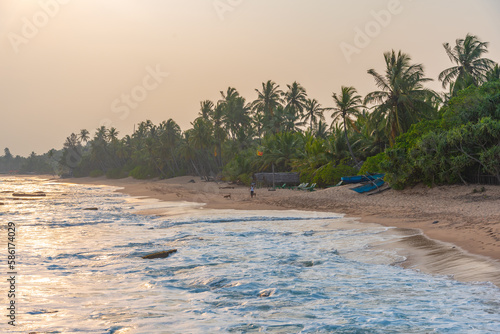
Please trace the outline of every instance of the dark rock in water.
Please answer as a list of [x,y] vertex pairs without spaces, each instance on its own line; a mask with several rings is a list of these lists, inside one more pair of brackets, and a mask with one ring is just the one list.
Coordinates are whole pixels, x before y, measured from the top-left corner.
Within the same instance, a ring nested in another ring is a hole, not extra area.
[[435,224],[439,223],[439,221],[435,221],[431,224]]
[[39,191],[40,192],[28,193],[16,193],[16,192],[12,194],[12,196],[19,197],[44,197],[47,195],[43,192]]
[[152,259],[163,258],[167,258],[169,255],[174,253],[177,252],[177,249],[173,249],[171,250],[158,252],[142,256],[142,259]]
[[85,208],[82,210],[91,210],[94,211],[99,209],[95,207],[91,207],[89,208]]
[[269,297],[275,293],[276,289],[272,288],[274,289],[266,289],[259,292],[259,297]]
[[304,267],[310,267],[314,266],[314,262],[312,261],[301,261],[303,262],[299,262],[299,266],[300,265]]

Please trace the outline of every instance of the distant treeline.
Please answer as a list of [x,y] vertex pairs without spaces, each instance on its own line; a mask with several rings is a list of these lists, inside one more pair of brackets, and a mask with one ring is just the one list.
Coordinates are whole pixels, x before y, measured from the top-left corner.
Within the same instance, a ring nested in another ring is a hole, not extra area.
[[[256,90],[257,98],[249,102],[232,87],[220,92],[221,98],[216,102],[207,100],[200,103],[200,111],[191,128],[183,132],[172,118],[155,125],[150,121],[140,122],[134,134],[119,138],[116,128],[99,127],[92,136],[84,129],[67,137],[62,150],[52,150],[41,156],[33,154],[28,158],[13,157],[7,149],[0,159],[0,171],[18,170],[22,172],[56,173],[75,177],[105,175],[109,178],[133,177],[142,179],[155,177],[166,178],[183,175],[198,175],[202,177],[219,177],[248,184],[254,172],[271,171],[272,165],[278,172],[299,171],[302,181],[324,186],[336,184],[343,175],[371,172],[385,172],[387,179],[395,189],[420,182],[430,185],[474,181],[474,176],[488,174],[500,183],[500,71],[497,63],[484,57],[488,44],[468,34],[464,39],[457,39],[455,45],[443,44],[445,51],[455,66],[442,71],[438,78],[448,93],[439,94],[425,87],[430,78],[425,77],[423,65],[413,63],[408,54],[392,51],[384,54],[385,66],[383,73],[370,68],[367,72],[374,80],[378,90],[361,97],[354,87],[342,87],[332,94],[332,106],[324,107],[315,99],[309,97],[305,88],[295,81],[283,90],[274,82],[269,80]],[[325,112],[330,114],[333,120],[330,125],[325,122]]]

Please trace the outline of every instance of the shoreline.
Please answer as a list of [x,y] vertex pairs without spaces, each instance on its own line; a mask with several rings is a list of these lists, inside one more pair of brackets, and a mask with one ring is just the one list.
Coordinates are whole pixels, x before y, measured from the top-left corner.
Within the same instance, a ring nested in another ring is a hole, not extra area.
[[[202,182],[199,177],[186,176],[163,180],[137,180],[130,178],[121,179],[91,178],[51,179],[61,183],[87,184],[120,187],[119,192],[132,196],[146,199],[152,198],[162,201],[180,201],[200,203],[200,207],[212,209],[259,210],[295,210],[339,213],[351,218],[355,218],[362,223],[373,223],[392,228],[390,232],[402,235],[399,241],[381,245],[373,245],[374,248],[395,249],[408,259],[399,266],[432,274],[448,275],[459,281],[488,281],[500,287],[500,187],[486,186],[484,192],[473,190],[482,186],[443,186],[430,189],[422,186],[400,191],[391,190],[372,196],[361,195],[349,190],[349,186],[323,189],[312,192],[283,189],[272,191],[263,188],[256,189],[257,197],[250,200],[248,187],[232,185],[226,183]],[[137,212],[146,215],[168,215],[163,208]]]

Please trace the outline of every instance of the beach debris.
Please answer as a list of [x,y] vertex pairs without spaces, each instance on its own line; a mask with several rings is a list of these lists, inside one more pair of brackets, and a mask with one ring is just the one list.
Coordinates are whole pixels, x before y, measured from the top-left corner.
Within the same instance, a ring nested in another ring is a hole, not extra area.
[[0,202],[0,205],[6,205],[2,202]]
[[227,194],[227,195],[222,196],[227,199],[231,199],[231,194]]
[[169,255],[177,252],[177,249],[172,249],[165,251],[157,252],[143,256],[142,255],[142,259],[152,259],[163,258],[167,258]]
[[30,193],[19,193],[15,192],[11,195],[13,196],[18,197],[44,197],[47,195],[44,192],[40,191],[36,192]]
[[259,297],[269,297],[273,295],[275,293],[276,289],[272,288],[268,289],[265,289],[259,292]]
[[436,224],[440,222],[439,221],[436,221],[432,222],[432,224]]
[[88,208],[84,208],[83,210],[95,211],[99,209],[96,207],[90,207]]
[[187,182],[189,183],[195,183],[195,181],[196,180],[192,179]]
[[234,189],[234,186],[222,186],[224,187],[219,187],[219,189]]

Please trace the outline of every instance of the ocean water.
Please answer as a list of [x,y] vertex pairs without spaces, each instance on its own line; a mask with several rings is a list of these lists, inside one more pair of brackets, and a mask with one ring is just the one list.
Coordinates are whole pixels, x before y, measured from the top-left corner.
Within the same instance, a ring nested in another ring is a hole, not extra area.
[[[399,237],[383,226],[362,224],[337,214],[291,211],[255,211],[209,210],[185,203],[145,203],[116,192],[115,188],[54,183],[35,178],[2,178],[0,183],[0,224],[1,271],[0,306],[7,314],[7,221],[16,223],[17,284],[16,288],[17,326],[9,326],[7,317],[1,316],[0,333],[360,333],[500,333],[500,289],[488,282],[460,283],[449,277],[434,276],[394,266],[404,259],[396,253],[371,247],[375,243],[382,243]],[[12,200],[11,191],[44,191],[48,196],[32,200]],[[136,215],[136,210],[166,205],[167,217]],[[141,255],[177,248],[176,253],[165,259],[144,260]],[[97,211],[82,210],[97,206]]]

